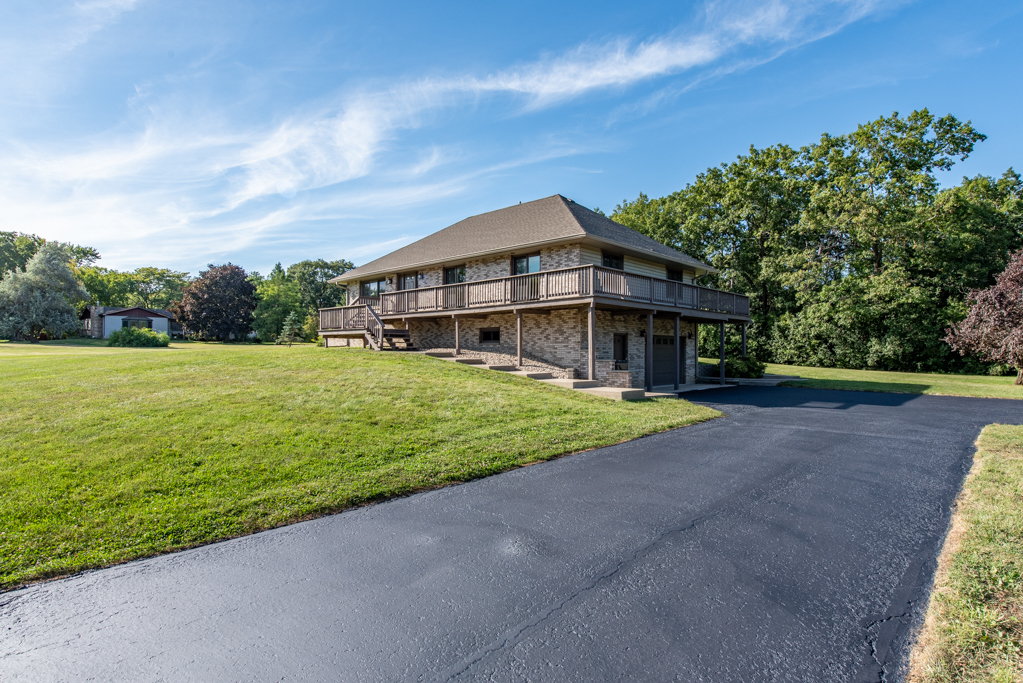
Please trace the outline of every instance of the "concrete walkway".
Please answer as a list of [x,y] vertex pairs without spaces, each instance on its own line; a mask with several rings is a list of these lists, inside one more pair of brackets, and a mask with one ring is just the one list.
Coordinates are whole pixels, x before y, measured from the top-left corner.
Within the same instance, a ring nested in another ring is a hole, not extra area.
[[692,395],[729,413],[728,417],[452,487],[214,545],[0,594],[0,681],[144,680],[149,681],[394,681],[398,680],[595,681],[896,681],[912,623],[919,617],[954,497],[969,466],[973,440],[987,422],[1023,422],[1023,402],[780,388],[738,387]]

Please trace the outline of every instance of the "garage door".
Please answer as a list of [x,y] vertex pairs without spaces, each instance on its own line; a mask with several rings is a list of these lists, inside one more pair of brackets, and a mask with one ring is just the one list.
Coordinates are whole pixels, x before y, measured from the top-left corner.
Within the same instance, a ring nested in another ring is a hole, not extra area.
[[653,382],[654,386],[665,385],[673,385],[676,380],[676,354],[673,335],[655,335],[653,341]]

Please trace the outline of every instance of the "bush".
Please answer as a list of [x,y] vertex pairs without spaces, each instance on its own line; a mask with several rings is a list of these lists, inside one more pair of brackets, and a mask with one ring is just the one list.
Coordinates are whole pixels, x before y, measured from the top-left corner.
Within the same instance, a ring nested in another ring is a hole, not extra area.
[[[761,378],[767,366],[751,354],[744,358],[739,356],[733,357],[726,357],[725,364],[726,378]],[[698,377],[716,378],[719,376],[719,363],[699,363]]]
[[164,333],[158,333],[146,328],[128,327],[112,333],[108,339],[108,346],[117,347],[166,347],[170,344],[170,339],[168,335]]
[[766,364],[760,361],[751,354],[744,358],[740,356],[734,357],[726,357],[725,365],[726,371],[726,377],[741,378],[762,378],[766,369]]

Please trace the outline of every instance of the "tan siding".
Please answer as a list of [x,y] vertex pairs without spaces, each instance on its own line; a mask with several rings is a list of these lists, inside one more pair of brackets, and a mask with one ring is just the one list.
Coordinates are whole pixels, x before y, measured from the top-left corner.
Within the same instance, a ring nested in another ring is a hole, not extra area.
[[581,245],[580,261],[581,265],[602,265],[602,254],[599,248],[587,245]]
[[624,270],[628,272],[651,277],[666,278],[666,266],[639,259],[626,255],[624,258]]

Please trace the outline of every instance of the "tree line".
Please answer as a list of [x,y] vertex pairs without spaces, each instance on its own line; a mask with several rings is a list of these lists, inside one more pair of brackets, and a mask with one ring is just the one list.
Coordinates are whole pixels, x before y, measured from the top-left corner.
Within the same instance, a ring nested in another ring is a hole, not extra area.
[[355,267],[349,260],[305,260],[283,269],[279,262],[265,279],[257,272],[249,273],[235,264],[211,265],[194,278],[189,273],[147,266],[130,271],[119,271],[95,265],[101,255],[94,248],[45,240],[36,235],[14,232],[0,232],[0,338],[36,340],[75,334],[80,330],[79,315],[88,304],[170,310],[193,338],[225,341],[245,339],[253,330],[260,341],[311,339],[318,335],[318,308],[344,305],[346,290],[327,281]]
[[[966,317],[973,291],[989,287],[1006,267],[1013,252],[1023,247],[1023,181],[1011,167],[1000,176],[964,178],[957,186],[941,188],[937,175],[967,157],[986,137],[971,125],[950,115],[937,117],[925,109],[901,116],[882,117],[843,135],[823,134],[817,142],[797,149],[782,144],[760,149],[753,147],[734,161],[710,168],[681,190],[660,198],[639,197],[616,206],[611,218],[712,265],[720,272],[704,277],[705,284],[749,295],[751,307],[750,351],[762,361],[845,368],[953,372],[999,372],[1009,370],[974,353],[959,354],[946,342],[947,331]],[[700,341],[708,356],[717,342],[716,331],[705,329]],[[733,354],[739,346],[738,333],[730,330],[726,342]]]

